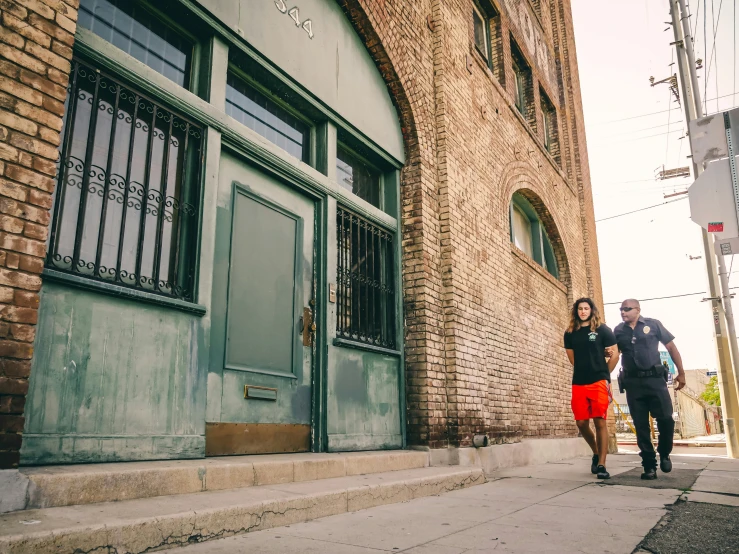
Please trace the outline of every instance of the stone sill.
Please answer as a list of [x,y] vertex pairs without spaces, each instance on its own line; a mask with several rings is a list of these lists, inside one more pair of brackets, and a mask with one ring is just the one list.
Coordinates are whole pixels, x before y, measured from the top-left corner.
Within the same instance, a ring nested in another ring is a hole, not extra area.
[[[540,152],[567,186],[573,195],[577,196],[577,193],[563,170],[546,148],[541,140],[538,136],[531,128],[510,97],[508,92],[503,87],[493,73],[484,57],[477,49],[473,42],[470,45],[471,56],[480,67],[494,86],[510,110],[518,119],[522,126],[528,133],[538,147]],[[560,150],[563,146],[560,142]],[[558,185],[554,183],[555,188]]]
[[563,283],[553,276],[545,269],[523,251],[521,250],[513,244],[511,244],[511,253],[520,259],[540,275],[546,279],[552,284],[558,288],[562,293],[567,294],[567,288]]

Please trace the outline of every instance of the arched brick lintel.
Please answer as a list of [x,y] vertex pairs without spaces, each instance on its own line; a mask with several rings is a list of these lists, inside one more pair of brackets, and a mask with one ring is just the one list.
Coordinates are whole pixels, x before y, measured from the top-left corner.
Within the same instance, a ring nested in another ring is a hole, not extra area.
[[[388,88],[391,99],[397,110],[403,136],[407,166],[414,160],[418,158],[418,140],[414,116],[407,92],[385,47],[385,43],[398,44],[400,40],[393,40],[393,36],[381,38],[370,20],[361,0],[337,0],[340,6],[364,43],[382,76]],[[391,35],[395,34],[391,27],[387,32]]]
[[542,197],[544,186],[531,167],[523,162],[515,162],[507,167],[501,182],[501,190],[508,201],[506,205],[510,204],[514,193],[519,193],[531,203],[542,222],[551,242],[557,262],[560,280],[567,288],[568,300],[572,301],[572,285],[570,267],[565,244],[559,230],[560,226],[556,220],[556,216],[550,211]]

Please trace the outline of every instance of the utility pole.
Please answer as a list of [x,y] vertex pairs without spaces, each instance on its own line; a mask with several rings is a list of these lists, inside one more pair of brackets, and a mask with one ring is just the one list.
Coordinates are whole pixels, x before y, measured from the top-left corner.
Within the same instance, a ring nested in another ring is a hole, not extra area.
[[[728,457],[733,458],[739,457],[739,447],[735,425],[735,418],[739,416],[739,402],[736,377],[739,372],[732,366],[732,357],[735,364],[739,362],[739,349],[737,343],[727,273],[723,257],[720,253],[716,253],[706,228],[701,228],[709,288],[719,369],[717,373],[720,393]],[[703,116],[695,62],[689,17],[684,0],[670,0],[670,7],[684,108],[687,123]],[[696,179],[703,171],[702,165],[693,162],[693,170]],[[721,277],[723,293],[719,295],[719,273]],[[718,274],[714,260],[714,254],[718,264]]]

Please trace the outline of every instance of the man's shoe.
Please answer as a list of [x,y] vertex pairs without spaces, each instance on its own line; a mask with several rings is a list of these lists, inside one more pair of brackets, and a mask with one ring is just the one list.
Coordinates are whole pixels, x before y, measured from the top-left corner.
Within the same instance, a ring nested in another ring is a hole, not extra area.
[[653,480],[657,479],[656,469],[654,468],[649,468],[644,470],[644,471],[641,475],[641,479],[646,480]]
[[598,467],[597,465],[597,478],[600,479],[610,479],[610,475],[609,473],[603,465],[599,465]]
[[672,470],[672,463],[668,455],[664,457],[660,457],[660,468],[662,472],[667,473],[671,472]]
[[592,458],[591,465],[591,472],[592,474],[596,474],[598,473],[598,469],[599,455],[595,454]]

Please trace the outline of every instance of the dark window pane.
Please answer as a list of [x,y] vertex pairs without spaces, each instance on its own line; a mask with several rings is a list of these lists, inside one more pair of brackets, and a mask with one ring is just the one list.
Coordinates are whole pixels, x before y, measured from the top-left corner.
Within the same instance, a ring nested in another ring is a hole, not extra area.
[[380,207],[380,172],[340,146],[337,151],[337,180],[339,184],[375,207]]
[[487,32],[485,20],[477,8],[473,8],[473,14],[474,36],[475,44],[480,52],[487,58],[488,49],[487,46]]
[[130,0],[81,0],[78,17],[79,26],[90,30],[181,86],[185,86],[187,82],[192,45],[172,29],[143,10]]
[[258,133],[290,154],[307,163],[309,159],[308,139],[309,135],[309,126],[283,109],[269,98],[233,75],[229,74],[227,83],[226,98],[226,113],[235,119]]
[[187,300],[194,299],[195,241],[199,209],[199,170],[201,157],[202,131],[200,127],[182,118],[107,75],[75,60],[71,76],[64,124],[62,154],[55,200],[53,221],[47,266],[53,269]]
[[338,206],[337,216],[337,337],[391,349],[395,349],[395,331],[394,258],[392,235],[363,218]]

